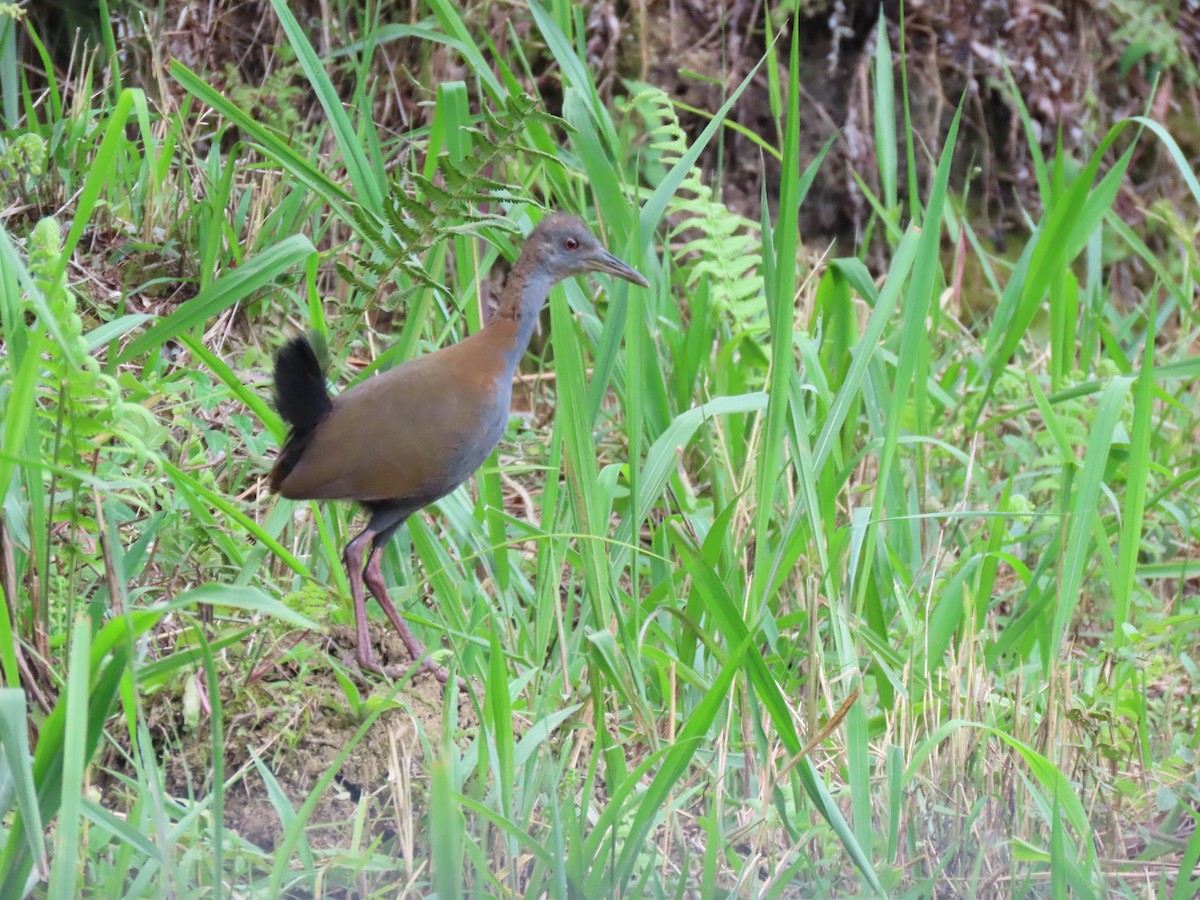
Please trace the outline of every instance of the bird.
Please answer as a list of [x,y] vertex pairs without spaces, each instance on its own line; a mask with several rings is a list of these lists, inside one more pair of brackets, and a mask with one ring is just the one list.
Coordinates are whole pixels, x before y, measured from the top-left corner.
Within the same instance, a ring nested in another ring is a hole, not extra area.
[[285,343],[275,355],[274,388],[276,408],[290,429],[268,478],[271,490],[290,500],[355,501],[369,514],[366,526],[344,547],[343,560],[349,580],[356,624],[356,657],[359,668],[393,678],[401,673],[400,667],[383,667],[377,661],[368,635],[364,584],[400,636],[414,662],[413,677],[427,671],[446,683],[448,671],[433,661],[391,601],[381,570],[382,553],[392,536],[410,516],[450,493],[472,476],[501,441],[509,418],[513,378],[552,286],[571,276],[601,272],[647,288],[647,279],[606,250],[579,218],[561,212],[544,216],[529,235],[503,289],[498,306],[486,326],[460,341],[401,364],[332,396],[312,337],[298,336]]

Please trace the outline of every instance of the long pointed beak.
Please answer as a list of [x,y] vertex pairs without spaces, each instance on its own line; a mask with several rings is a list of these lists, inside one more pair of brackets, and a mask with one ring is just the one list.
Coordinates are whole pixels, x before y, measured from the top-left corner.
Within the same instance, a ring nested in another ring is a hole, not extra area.
[[595,271],[603,272],[628,281],[643,287],[648,287],[649,283],[641,274],[608,252],[601,250],[593,257],[591,268]]

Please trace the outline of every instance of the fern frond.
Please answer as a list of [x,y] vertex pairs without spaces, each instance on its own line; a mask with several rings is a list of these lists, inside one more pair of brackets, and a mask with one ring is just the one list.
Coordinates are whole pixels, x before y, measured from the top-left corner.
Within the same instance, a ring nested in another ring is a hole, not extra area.
[[[760,229],[756,223],[732,211],[714,195],[713,189],[705,183],[699,167],[692,167],[685,175],[678,190],[668,203],[668,212],[676,222],[669,236],[685,238],[685,243],[676,250],[684,283],[691,287],[707,276],[710,284],[710,297],[715,307],[746,327],[753,328],[760,319],[765,329],[765,298],[759,266],[761,255]],[[647,120],[651,149],[660,153],[662,165],[675,165],[687,151],[687,140],[670,97],[660,89],[648,85],[629,102],[630,107],[640,109]]]
[[[400,275],[414,286],[431,287],[448,296],[446,288],[431,278],[420,261],[427,251],[450,234],[481,234],[492,228],[514,228],[504,217],[476,214],[473,209],[486,202],[529,202],[529,194],[523,185],[507,183],[493,176],[491,167],[503,172],[502,161],[516,154],[526,154],[538,160],[558,161],[555,157],[530,145],[525,136],[529,122],[536,121],[557,126],[566,125],[559,118],[539,110],[537,99],[521,93],[508,96],[498,108],[482,108],[482,127],[468,127],[474,145],[470,155],[456,162],[443,152],[436,160],[434,178],[418,174],[398,175],[391,183],[381,216],[370,213],[357,204],[351,204],[350,216],[366,247],[365,259],[358,260],[359,275],[351,275],[348,266],[338,266],[354,286],[379,293]],[[393,296],[406,296],[404,290]],[[375,285],[363,284],[374,279]]]

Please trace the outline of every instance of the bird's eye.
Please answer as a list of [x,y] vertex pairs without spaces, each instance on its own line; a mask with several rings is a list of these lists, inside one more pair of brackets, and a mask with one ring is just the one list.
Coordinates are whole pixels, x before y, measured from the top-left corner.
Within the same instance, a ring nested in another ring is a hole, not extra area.
[[563,247],[568,251],[573,251],[579,248],[579,240],[574,237],[568,237],[563,240]]

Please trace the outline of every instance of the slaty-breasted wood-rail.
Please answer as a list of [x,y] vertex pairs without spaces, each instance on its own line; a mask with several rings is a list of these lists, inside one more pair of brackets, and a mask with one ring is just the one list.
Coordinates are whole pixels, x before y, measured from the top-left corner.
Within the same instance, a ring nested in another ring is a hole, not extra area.
[[530,235],[508,279],[495,314],[483,329],[460,342],[407,362],[331,398],[318,357],[307,337],[294,338],[276,355],[275,388],[277,408],[292,429],[270,476],[271,489],[290,499],[349,500],[360,502],[369,513],[369,522],[344,550],[356,620],[358,665],[367,670],[395,676],[376,662],[367,630],[364,583],[401,636],[419,671],[431,671],[445,682],[446,670],[432,662],[390,599],[381,571],[381,553],[393,533],[415,512],[453,491],[476,471],[499,443],[509,419],[512,379],[552,286],[566,277],[598,271],[647,287],[645,278],[605,250],[579,219],[556,213],[543,219]]

